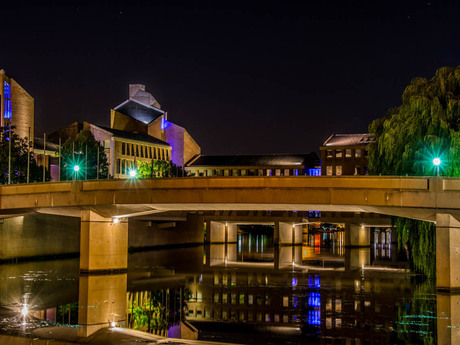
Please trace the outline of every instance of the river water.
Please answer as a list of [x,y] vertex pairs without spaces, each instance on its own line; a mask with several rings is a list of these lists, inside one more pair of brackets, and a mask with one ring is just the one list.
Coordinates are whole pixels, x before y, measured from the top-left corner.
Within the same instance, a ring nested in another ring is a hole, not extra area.
[[[76,326],[84,322],[96,325],[111,322],[115,324],[161,335],[177,337],[181,334],[198,335],[197,339],[249,344],[435,344],[451,338],[455,328],[452,308],[439,309],[437,303],[454,306],[457,300],[455,296],[437,294],[434,281],[420,279],[409,273],[391,245],[378,246],[362,249],[350,249],[335,245],[328,248],[314,245],[315,240],[308,240],[303,246],[287,247],[274,247],[272,237],[263,233],[239,234],[237,244],[226,245],[196,246],[130,253],[128,272],[103,276],[79,275],[79,258],[4,264],[0,266],[0,334],[30,337],[32,329],[60,325]],[[26,306],[27,317],[20,315]]]

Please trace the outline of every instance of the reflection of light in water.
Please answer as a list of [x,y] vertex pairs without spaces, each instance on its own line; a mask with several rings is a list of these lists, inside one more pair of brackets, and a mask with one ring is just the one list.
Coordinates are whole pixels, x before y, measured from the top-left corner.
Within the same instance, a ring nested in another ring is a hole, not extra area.
[[298,283],[297,278],[292,278],[292,285],[294,288],[297,284]]
[[21,313],[23,317],[26,317],[27,316],[29,312],[28,306],[26,303],[21,310]]
[[249,254],[251,251],[251,247],[252,243],[251,238],[251,233],[249,233]]
[[263,254],[264,249],[263,251],[263,245],[264,235],[261,235],[261,251]]

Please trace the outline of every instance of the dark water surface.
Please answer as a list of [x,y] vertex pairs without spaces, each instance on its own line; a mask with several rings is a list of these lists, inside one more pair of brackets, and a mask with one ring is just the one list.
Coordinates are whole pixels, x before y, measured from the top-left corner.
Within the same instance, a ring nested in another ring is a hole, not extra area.
[[[180,319],[186,320],[199,331],[199,339],[250,344],[425,344],[454,343],[458,296],[437,294],[434,281],[420,281],[406,271],[390,247],[373,247],[365,249],[347,249],[337,246],[327,249],[312,246],[274,247],[272,238],[263,233],[239,235],[237,244],[190,247],[134,253],[129,255],[129,268],[127,273],[104,276],[80,276],[78,259],[5,264],[0,266],[0,330],[2,334],[28,335],[33,328],[54,325],[103,324],[108,322],[161,335],[180,336]],[[28,315],[25,319],[20,313],[27,305]]]

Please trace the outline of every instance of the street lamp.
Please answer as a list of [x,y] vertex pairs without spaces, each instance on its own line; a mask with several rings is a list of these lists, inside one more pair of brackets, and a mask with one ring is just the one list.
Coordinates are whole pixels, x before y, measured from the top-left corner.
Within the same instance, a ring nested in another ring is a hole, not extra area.
[[441,159],[439,157],[435,157],[437,158],[434,158],[432,162],[433,164],[436,168],[436,176],[440,175],[439,174],[439,167],[441,163]]
[[77,178],[78,173],[80,169],[80,166],[77,164],[73,166],[74,174],[74,180],[78,179]]
[[129,175],[131,178],[135,178],[137,174],[137,173],[135,169],[133,169],[129,171]]

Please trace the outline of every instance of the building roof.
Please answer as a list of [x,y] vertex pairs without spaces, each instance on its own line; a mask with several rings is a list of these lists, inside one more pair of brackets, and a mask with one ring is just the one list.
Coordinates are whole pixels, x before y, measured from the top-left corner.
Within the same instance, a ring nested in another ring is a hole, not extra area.
[[129,99],[114,108],[117,111],[123,114],[131,117],[146,124],[151,122],[164,114],[164,111],[152,106],[142,103],[135,99]]
[[[34,150],[43,150],[44,144],[44,138],[35,137],[33,142]],[[47,137],[46,144],[46,150],[49,151],[59,151],[59,145],[52,140],[49,140]]]
[[125,131],[116,129],[108,128],[109,127],[96,126],[113,134],[113,136],[120,138],[138,141],[146,142],[170,147],[170,145],[166,142],[149,135],[144,133],[134,132]]
[[316,153],[310,153],[308,154],[269,154],[247,155],[241,155],[209,156],[203,155],[198,157],[198,158],[188,165],[188,167],[200,167],[233,166],[290,166],[296,165],[303,166],[308,166],[312,167],[320,163]]
[[332,134],[323,144],[323,146],[348,146],[367,145],[376,141],[374,135],[367,133],[363,134]]

